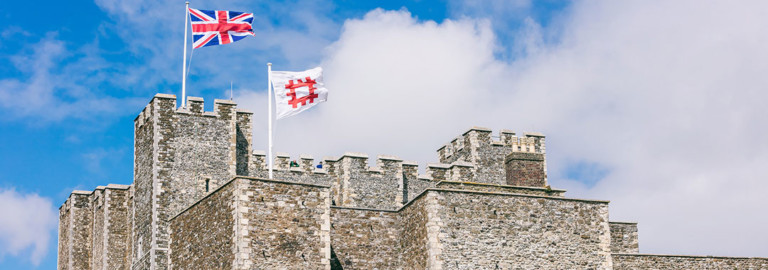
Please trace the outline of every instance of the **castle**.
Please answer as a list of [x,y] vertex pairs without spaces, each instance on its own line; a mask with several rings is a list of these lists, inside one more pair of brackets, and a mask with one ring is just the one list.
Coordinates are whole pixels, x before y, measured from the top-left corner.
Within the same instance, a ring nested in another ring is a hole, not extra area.
[[496,138],[489,129],[472,128],[438,149],[439,163],[427,164],[424,175],[418,175],[418,164],[392,156],[377,156],[376,166],[369,166],[367,154],[353,153],[323,158],[324,168],[315,168],[313,157],[301,155],[297,167],[289,165],[290,156],[283,154],[276,155],[274,178],[268,179],[265,153],[252,150],[251,113],[237,108],[231,100],[215,100],[213,112],[203,111],[203,98],[187,97],[187,108],[177,108],[175,95],[157,94],[134,121],[134,184],[98,186],[94,191],[74,191],[59,209],[58,269],[768,269],[768,258],[754,258],[639,254],[637,223],[609,221],[608,201],[587,200],[564,197],[565,190],[551,188],[547,183],[545,136],[537,133],[518,134],[503,129]]

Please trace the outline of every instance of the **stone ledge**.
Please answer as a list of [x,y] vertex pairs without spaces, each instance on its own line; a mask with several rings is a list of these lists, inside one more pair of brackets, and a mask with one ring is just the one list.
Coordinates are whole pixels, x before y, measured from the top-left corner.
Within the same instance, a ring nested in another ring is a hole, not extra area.
[[368,158],[369,156],[367,154],[355,152],[345,152],[340,159],[341,159],[345,157],[365,158]]
[[537,137],[544,138],[545,136],[544,134],[537,132],[525,132],[523,133],[525,137]]
[[131,185],[113,184],[108,184],[106,187],[106,188],[111,189],[128,189],[132,186]]
[[427,166],[427,168],[438,168],[447,169],[451,167],[451,165],[450,164],[438,163],[428,163]]
[[679,255],[657,254],[641,254],[619,253],[611,253],[612,256],[623,256],[646,257],[664,257],[687,258],[701,258],[724,259],[749,259],[768,260],[768,257],[736,257],[722,256],[700,255]]
[[254,113],[250,111],[250,110],[238,108],[237,110],[236,108],[236,113],[248,114],[252,114]]
[[462,132],[462,136],[464,136],[472,131],[490,132],[492,132],[492,130],[488,128],[482,127],[473,126],[473,127],[463,133]]
[[175,113],[180,114],[184,114],[191,115],[192,113],[191,111],[186,108],[180,107],[176,109]]
[[588,199],[568,198],[561,197],[543,196],[523,194],[506,193],[488,192],[477,191],[469,190],[457,190],[449,189],[431,188],[427,188],[397,210],[398,211],[402,210],[423,196],[430,191],[443,192],[466,193],[482,194],[486,195],[503,196],[523,197],[530,198],[536,198],[556,200],[567,201],[572,201],[590,203],[608,204],[611,201],[603,200],[592,200]]
[[540,153],[530,152],[513,152],[511,153],[505,157],[505,161],[503,162],[507,163],[513,160],[518,160],[539,161],[544,161],[545,159],[544,154]]
[[407,166],[418,166],[418,162],[414,161],[410,161],[411,160],[407,161],[403,161],[402,165]]
[[[473,185],[480,186],[489,186],[502,188],[515,189],[520,189],[540,191],[565,193],[568,190],[560,189],[551,189],[535,187],[515,186],[484,183],[472,182],[450,181],[443,180],[443,181],[438,182],[438,186],[440,183],[453,184]],[[636,224],[638,223],[633,223]]]
[[637,222],[625,222],[613,221],[609,221],[609,223],[614,224],[623,224],[632,225],[636,225],[639,223]]
[[396,156],[390,155],[379,155],[378,154],[377,159],[386,160],[398,161],[402,161],[402,159]]
[[398,210],[378,209],[366,208],[348,207],[338,206],[331,206],[332,209],[346,210],[363,211],[374,211],[379,212],[396,213],[400,211]]
[[453,166],[460,167],[476,167],[472,163],[464,161],[456,161],[452,163],[451,162],[450,167],[455,167]]
[[216,99],[215,98],[214,103],[222,104],[226,104],[235,105],[238,104],[232,100],[222,99]]
[[176,99],[176,95],[170,94],[156,93],[158,94],[155,94],[154,98],[159,98],[172,99]]

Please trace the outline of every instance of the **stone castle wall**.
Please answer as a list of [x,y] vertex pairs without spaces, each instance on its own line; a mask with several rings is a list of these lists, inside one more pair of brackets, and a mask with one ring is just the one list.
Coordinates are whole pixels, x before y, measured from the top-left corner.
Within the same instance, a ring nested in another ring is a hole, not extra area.
[[513,131],[502,130],[497,138],[486,128],[472,128],[438,150],[439,163],[427,164],[424,175],[418,175],[418,165],[392,156],[378,156],[374,166],[368,166],[368,155],[355,153],[323,158],[324,168],[315,168],[313,157],[300,155],[297,168],[290,166],[291,157],[280,152],[274,158],[274,178],[269,179],[265,153],[252,150],[252,113],[236,109],[235,102],[215,99],[213,112],[204,112],[202,98],[189,97],[186,109],[176,108],[176,96],[157,94],[134,121],[135,134],[134,182],[132,186],[109,185],[90,192],[74,191],[60,209],[58,269],[477,269],[546,268],[569,269],[608,269],[727,268],[764,269],[768,259],[653,255],[639,255],[637,223],[608,222],[608,202],[563,198],[564,191],[547,186],[544,135],[530,132],[518,138]]
[[430,253],[430,242],[427,225],[429,222],[430,215],[427,211],[427,200],[423,193],[420,195],[412,200],[399,211],[400,216],[407,216],[408,218],[400,218],[400,244],[399,242],[401,267],[406,270],[415,269],[428,269],[430,258],[435,256],[434,252]]
[[752,270],[763,269],[768,269],[768,258],[723,257],[703,256],[687,256],[665,255],[637,254],[613,254],[613,269],[621,270],[626,269],[647,269],[651,270],[672,269],[748,269]]
[[398,259],[400,255],[399,243],[400,237],[400,224],[397,212],[380,210],[331,207],[331,247],[342,269],[397,269],[400,265]]
[[440,221],[439,226],[442,263],[445,268],[460,269],[508,269],[523,265],[535,266],[544,269],[610,269],[611,264],[610,251],[610,234],[608,224],[608,203],[604,201],[594,201],[506,194],[494,194],[469,191],[447,190],[435,191],[438,203],[437,216]]
[[230,183],[225,185],[171,219],[170,224],[171,232],[170,259],[175,269],[232,269],[235,263],[236,245],[236,228],[235,224],[236,212],[236,186]]

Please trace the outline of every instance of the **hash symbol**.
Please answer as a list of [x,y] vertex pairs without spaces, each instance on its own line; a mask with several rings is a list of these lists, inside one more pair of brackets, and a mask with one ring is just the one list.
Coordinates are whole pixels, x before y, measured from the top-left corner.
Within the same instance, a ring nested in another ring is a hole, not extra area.
[[[316,81],[307,76],[303,82],[302,79],[297,79],[298,83],[294,83],[294,80],[289,80],[289,83],[285,85],[285,88],[291,90],[286,95],[292,97],[288,102],[293,108],[297,108],[298,104],[301,103],[301,106],[305,106],[307,104],[307,100],[311,103],[313,103],[314,99],[319,97],[315,92],[314,93]],[[305,96],[299,97],[297,98],[295,90],[301,87],[307,86],[309,90],[309,94]]]

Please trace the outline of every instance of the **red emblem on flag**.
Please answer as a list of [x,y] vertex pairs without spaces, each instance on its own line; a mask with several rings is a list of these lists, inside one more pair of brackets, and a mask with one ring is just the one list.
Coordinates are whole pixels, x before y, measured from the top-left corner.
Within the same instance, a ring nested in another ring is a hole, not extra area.
[[[298,79],[296,84],[293,80],[289,80],[289,84],[285,84],[285,89],[288,89],[289,91],[286,95],[292,98],[288,102],[293,108],[297,108],[299,103],[303,106],[307,105],[307,100],[311,104],[318,96],[315,92],[316,88],[315,87],[316,81],[307,76],[303,82],[302,79]],[[297,97],[296,89],[302,87],[308,87],[309,93],[307,96]]]

